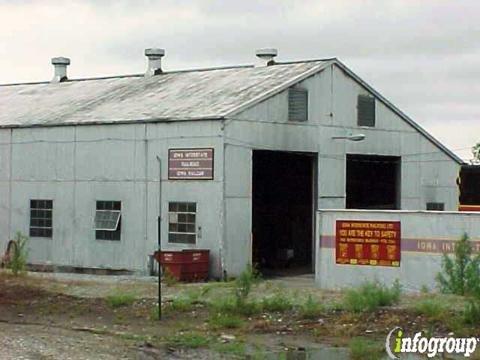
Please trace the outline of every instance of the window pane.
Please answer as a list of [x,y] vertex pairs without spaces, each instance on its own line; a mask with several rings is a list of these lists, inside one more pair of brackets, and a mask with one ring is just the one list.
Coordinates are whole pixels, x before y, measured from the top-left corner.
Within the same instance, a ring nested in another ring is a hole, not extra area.
[[[196,217],[196,203],[188,202],[169,202],[169,242],[176,243],[195,243],[196,237],[195,233],[196,223],[195,225]],[[194,234],[188,234],[189,232]]]
[[53,200],[48,200],[30,199],[30,227],[29,231],[30,237],[52,237],[52,216]]

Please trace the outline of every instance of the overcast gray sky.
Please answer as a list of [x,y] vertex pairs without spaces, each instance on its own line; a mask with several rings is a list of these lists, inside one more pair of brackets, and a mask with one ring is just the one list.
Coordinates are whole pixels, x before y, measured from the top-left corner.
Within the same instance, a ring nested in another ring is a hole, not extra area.
[[471,158],[469,147],[480,140],[480,1],[432,1],[428,0],[406,1],[301,1],[245,1],[139,1],[56,1],[0,0],[0,83],[42,80],[49,80],[52,75],[50,57],[67,56],[73,60],[68,72],[71,78],[144,72],[145,62],[142,50],[147,47],[162,47],[166,49],[165,69],[173,69],[254,63],[254,49],[261,47],[275,47],[279,49],[279,60],[295,60],[336,56],[391,101],[463,158]]

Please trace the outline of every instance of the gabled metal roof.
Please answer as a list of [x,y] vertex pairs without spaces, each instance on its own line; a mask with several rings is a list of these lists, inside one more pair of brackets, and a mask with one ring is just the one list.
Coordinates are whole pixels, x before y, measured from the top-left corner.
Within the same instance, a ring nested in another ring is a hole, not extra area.
[[221,118],[235,110],[306,74],[317,71],[326,61],[319,60],[312,62],[286,64],[264,67],[240,67],[172,72],[167,72],[153,77],[131,76],[92,79],[72,80],[56,84],[50,83],[17,84],[0,86],[0,127],[19,127],[106,123],[122,123],[127,122],[214,119]]
[[385,98],[336,58],[281,63],[265,67],[241,66],[168,72],[152,77],[143,77],[144,74],[71,80],[54,84],[46,82],[0,85],[0,127],[25,127],[100,124],[113,124],[117,123],[223,119],[233,116],[275,95],[332,65],[336,65],[355,81],[366,89],[441,150],[459,164],[465,164],[461,159],[414,121]]

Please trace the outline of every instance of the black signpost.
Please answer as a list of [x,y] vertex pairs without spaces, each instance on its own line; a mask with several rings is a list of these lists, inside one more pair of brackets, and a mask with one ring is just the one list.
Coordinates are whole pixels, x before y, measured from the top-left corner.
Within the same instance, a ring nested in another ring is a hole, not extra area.
[[158,267],[158,319],[161,320],[162,316],[162,298],[161,265],[161,221],[162,215],[161,217],[162,211],[162,180],[161,175],[162,177],[161,166],[161,160],[159,156],[157,156],[157,160],[159,164],[159,213],[157,223],[158,221],[158,247],[157,251],[158,251],[157,255]]

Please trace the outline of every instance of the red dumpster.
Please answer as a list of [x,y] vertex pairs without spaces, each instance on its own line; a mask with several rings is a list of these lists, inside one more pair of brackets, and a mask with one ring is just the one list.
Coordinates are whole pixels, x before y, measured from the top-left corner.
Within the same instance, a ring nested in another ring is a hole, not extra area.
[[167,251],[155,252],[154,256],[164,270],[169,271],[176,280],[189,282],[202,281],[207,280],[209,268],[209,250],[184,250],[180,251]]

